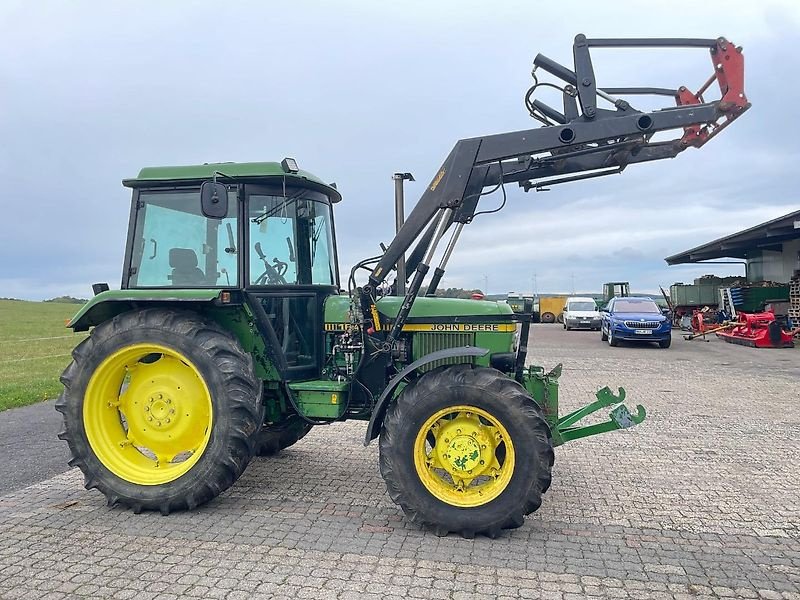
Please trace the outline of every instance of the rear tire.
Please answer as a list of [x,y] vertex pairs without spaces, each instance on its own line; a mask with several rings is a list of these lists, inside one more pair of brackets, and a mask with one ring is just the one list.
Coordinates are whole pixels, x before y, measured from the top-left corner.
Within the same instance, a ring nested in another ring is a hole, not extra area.
[[412,522],[432,529],[440,536],[454,531],[468,539],[479,533],[495,538],[503,529],[519,527],[524,521],[524,516],[540,508],[542,494],[549,488],[554,457],[551,433],[541,410],[521,385],[497,370],[469,365],[456,365],[431,371],[406,387],[388,409],[380,437],[380,469],[390,495]]
[[135,510],[159,510],[164,514],[177,510],[192,509],[214,498],[238,480],[254,453],[254,435],[262,424],[261,385],[255,375],[252,358],[222,327],[191,312],[153,308],[123,313],[98,326],[72,353],[73,360],[60,378],[65,387],[55,407],[64,417],[64,430],[58,437],[67,441],[72,455],[70,466],[78,466],[85,475],[85,488],[102,491],[110,506],[120,503]]
[[264,424],[256,436],[255,449],[255,454],[259,456],[269,456],[277,454],[280,451],[291,446],[304,437],[311,430],[312,425],[308,423],[296,415],[291,415],[285,420],[279,423],[268,425]]
[[545,312],[541,314],[541,322],[549,324],[554,323],[556,319],[554,314],[550,312]]
[[606,341],[608,340],[608,336],[607,336],[605,331],[601,325],[600,332],[601,330],[601,341]]

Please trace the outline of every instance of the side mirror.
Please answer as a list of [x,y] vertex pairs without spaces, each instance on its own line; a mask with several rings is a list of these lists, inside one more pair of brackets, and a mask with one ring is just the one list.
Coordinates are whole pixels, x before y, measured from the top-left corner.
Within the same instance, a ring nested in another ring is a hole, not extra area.
[[214,181],[205,181],[201,186],[200,197],[201,195],[201,207],[203,215],[210,218],[222,219],[228,214],[228,193],[225,185]]

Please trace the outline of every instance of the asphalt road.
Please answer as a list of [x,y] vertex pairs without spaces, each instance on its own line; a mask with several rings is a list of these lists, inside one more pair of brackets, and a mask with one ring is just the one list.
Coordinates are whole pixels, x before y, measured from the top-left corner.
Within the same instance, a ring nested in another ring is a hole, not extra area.
[[68,470],[69,451],[66,443],[58,439],[57,435],[61,427],[61,415],[54,410],[54,400],[0,412],[0,491],[0,496],[50,478]]

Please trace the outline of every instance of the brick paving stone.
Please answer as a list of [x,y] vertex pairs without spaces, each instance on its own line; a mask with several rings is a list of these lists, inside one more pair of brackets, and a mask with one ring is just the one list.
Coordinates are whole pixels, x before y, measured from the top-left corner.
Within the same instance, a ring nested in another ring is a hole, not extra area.
[[670,350],[629,346],[610,348],[593,332],[566,332],[555,326],[534,326],[530,345],[532,361],[550,367],[561,361],[565,366],[560,388],[563,413],[590,401],[595,390],[605,385],[626,387],[629,407],[641,402],[648,410],[648,420],[632,430],[574,442],[557,449],[553,483],[541,509],[522,526],[495,540],[436,536],[407,522],[387,495],[377,467],[377,446],[362,447],[364,423],[347,423],[315,428],[299,443],[276,457],[255,459],[236,485],[206,506],[190,513],[135,515],[121,508],[108,509],[100,494],[82,489],[83,477],[76,469],[0,498],[0,599],[25,598],[264,598],[319,599],[416,598],[450,600],[478,598],[756,598],[794,600],[800,597],[800,423],[797,383],[800,378],[800,349],[767,352],[721,343],[685,342],[676,334]]

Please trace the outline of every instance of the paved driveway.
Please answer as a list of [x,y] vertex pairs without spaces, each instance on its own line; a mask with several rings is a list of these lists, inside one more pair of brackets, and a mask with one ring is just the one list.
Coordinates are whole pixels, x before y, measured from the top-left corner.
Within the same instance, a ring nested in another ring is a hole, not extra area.
[[520,528],[496,540],[437,537],[408,523],[387,495],[377,469],[377,446],[362,447],[364,424],[350,423],[316,428],[301,443],[274,459],[256,459],[234,487],[203,509],[164,517],[106,508],[102,495],[82,489],[82,475],[72,470],[0,497],[0,598],[112,597],[117,598],[370,598],[576,598],[592,596],[648,598],[714,596],[800,598],[800,350],[755,350],[726,344],[676,341],[671,349],[606,346],[595,332],[564,332],[559,326],[535,326],[531,358],[548,366],[564,360],[561,394],[565,410],[587,401],[603,384],[626,386],[631,404],[640,402],[649,408],[649,419],[636,429],[572,443],[557,450],[554,482],[541,509]]

